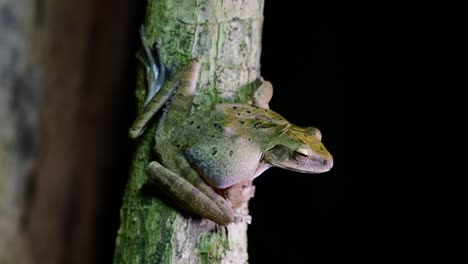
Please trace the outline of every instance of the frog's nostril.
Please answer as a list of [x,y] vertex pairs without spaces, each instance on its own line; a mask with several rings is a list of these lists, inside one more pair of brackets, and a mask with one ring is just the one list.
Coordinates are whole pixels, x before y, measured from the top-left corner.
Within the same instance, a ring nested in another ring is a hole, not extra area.
[[326,159],[322,162],[324,167],[325,167],[329,170],[333,167],[334,163],[333,158],[330,157],[329,159]]

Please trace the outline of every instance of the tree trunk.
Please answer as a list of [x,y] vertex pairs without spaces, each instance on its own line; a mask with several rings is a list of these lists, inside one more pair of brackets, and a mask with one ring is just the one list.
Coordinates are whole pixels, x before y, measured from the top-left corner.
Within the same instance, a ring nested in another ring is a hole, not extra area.
[[[146,35],[152,44],[158,36],[162,38],[162,53],[166,63],[172,66],[176,61],[182,65],[191,57],[201,58],[202,68],[197,90],[199,91],[194,100],[195,107],[202,108],[219,95],[224,99],[245,101],[246,98],[238,88],[252,82],[259,77],[259,69],[261,30],[263,19],[263,0],[238,0],[210,1],[184,0],[179,1],[163,0],[148,2],[145,24]],[[213,226],[205,221],[200,222],[180,213],[178,208],[159,195],[147,194],[141,190],[147,179],[146,167],[153,158],[154,123],[137,142],[133,162],[121,212],[121,224],[116,242],[114,263],[246,263],[248,258],[247,253],[247,227],[245,223],[231,224],[226,228],[219,226],[213,230]],[[141,106],[146,89],[142,69],[139,68],[137,84],[137,105]],[[247,211],[247,204],[242,210]]]

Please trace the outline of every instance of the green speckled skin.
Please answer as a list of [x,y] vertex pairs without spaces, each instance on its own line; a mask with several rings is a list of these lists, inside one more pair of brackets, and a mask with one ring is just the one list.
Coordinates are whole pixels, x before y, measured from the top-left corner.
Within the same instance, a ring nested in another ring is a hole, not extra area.
[[[320,132],[314,128],[302,128],[291,124],[280,115],[269,109],[247,104],[224,103],[216,104],[209,108],[191,113],[194,96],[201,65],[198,60],[191,60],[187,65],[176,73],[161,89],[160,94],[169,95],[176,89],[175,93],[159,121],[155,137],[155,148],[160,162],[154,161],[149,164],[148,171],[152,181],[175,202],[186,210],[223,225],[242,220],[244,216],[235,214],[234,209],[254,196],[251,181],[267,169],[274,166],[305,173],[319,173],[329,171],[333,165],[332,157],[322,144]],[[169,97],[156,94],[149,105],[140,113],[130,131],[130,135],[139,135],[151,118]],[[267,101],[258,98],[269,100],[272,96],[263,96],[263,93],[272,93],[271,86],[260,85],[261,91],[253,101],[264,107],[268,105]],[[148,78],[154,80],[158,78]]]

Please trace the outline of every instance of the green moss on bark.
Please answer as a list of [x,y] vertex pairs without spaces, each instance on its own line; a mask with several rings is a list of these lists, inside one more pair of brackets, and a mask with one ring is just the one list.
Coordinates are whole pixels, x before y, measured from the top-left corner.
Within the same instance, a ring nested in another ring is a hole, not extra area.
[[[263,1],[259,0],[236,1],[230,0],[219,1],[187,0],[176,1],[166,0],[149,0],[144,26],[149,42],[153,43],[158,36],[162,39],[162,52],[165,62],[169,65],[183,65],[192,57],[200,58],[203,63],[195,101],[196,107],[202,107],[217,101],[226,100],[245,101],[248,93],[252,90],[247,84],[253,82],[259,75],[259,64]],[[159,193],[146,192],[143,187],[147,179],[146,168],[153,156],[155,122],[136,143],[133,161],[121,211],[121,224],[116,242],[114,263],[247,263],[246,242],[246,224],[233,224],[226,228],[220,227],[213,229],[213,225],[197,220],[192,220],[171,204],[159,199]],[[139,107],[143,101],[146,93],[143,68],[138,70],[137,77],[136,100]]]

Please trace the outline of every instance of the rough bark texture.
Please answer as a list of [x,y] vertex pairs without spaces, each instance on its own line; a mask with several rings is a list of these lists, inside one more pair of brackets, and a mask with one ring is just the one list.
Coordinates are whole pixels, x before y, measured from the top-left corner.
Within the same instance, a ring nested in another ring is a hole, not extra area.
[[[259,75],[260,44],[263,6],[263,0],[247,0],[241,1],[229,0],[219,1],[185,0],[178,1],[164,0],[151,0],[148,4],[145,26],[146,34],[152,44],[157,36],[162,38],[162,53],[169,66],[178,61],[182,65],[191,57],[200,58],[203,64],[198,87],[199,92],[194,100],[196,109],[220,98],[246,100],[238,88],[255,80]],[[121,224],[118,235],[114,260],[116,264],[127,263],[247,263],[247,224],[231,224],[227,228],[219,227],[212,231],[212,223],[188,218],[186,213],[183,217],[172,203],[160,200],[158,195],[146,194],[142,188],[147,179],[146,168],[153,156],[154,123],[136,143],[137,145],[121,212]],[[137,86],[137,104],[141,105],[145,92],[143,72],[140,68]]]

